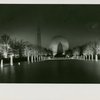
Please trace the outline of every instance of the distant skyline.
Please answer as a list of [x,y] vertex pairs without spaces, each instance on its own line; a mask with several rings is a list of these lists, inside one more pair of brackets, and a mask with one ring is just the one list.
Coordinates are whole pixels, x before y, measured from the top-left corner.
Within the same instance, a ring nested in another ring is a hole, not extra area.
[[9,34],[13,37],[15,37],[19,39],[22,39],[26,41],[30,41],[31,43],[36,44],[36,40],[37,40],[36,36],[37,32],[37,25],[39,21],[41,34],[42,40],[42,46],[47,47],[48,47],[51,42],[52,38],[58,35],[60,35],[66,38],[69,43],[69,46],[72,47],[79,45],[81,45],[87,42],[96,40],[100,39],[100,5],[49,5],[51,4],[47,5],[14,5],[4,4],[6,5],[1,4],[0,7],[0,34],[5,34],[5,33]]

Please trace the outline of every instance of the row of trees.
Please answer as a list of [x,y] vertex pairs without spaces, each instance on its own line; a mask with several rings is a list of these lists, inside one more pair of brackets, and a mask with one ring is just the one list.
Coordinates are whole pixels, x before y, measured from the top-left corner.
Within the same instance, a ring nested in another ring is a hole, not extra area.
[[100,55],[100,41],[91,41],[93,42],[89,42],[83,45],[79,46],[76,47],[67,51],[66,52],[67,55],[71,57],[74,56],[75,57],[84,56],[89,59],[94,59],[94,57],[97,61],[98,59],[98,55]]
[[14,39],[11,38],[10,35],[4,34],[2,36],[1,34],[0,41],[0,53],[1,57],[7,58],[11,55],[13,55],[15,57],[19,57],[20,58],[24,56],[35,55],[33,56],[42,55],[51,55],[52,53],[50,50],[42,47],[41,48],[36,46],[37,45],[34,45],[30,43],[27,41],[20,40]]

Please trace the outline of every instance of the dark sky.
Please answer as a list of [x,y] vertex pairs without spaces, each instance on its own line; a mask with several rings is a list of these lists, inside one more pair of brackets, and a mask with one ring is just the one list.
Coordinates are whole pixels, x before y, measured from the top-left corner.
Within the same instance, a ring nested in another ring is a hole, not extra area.
[[36,43],[36,41],[37,25],[39,22],[41,31],[42,39],[42,45],[46,47],[48,47],[53,37],[57,35],[61,35],[66,38],[69,42],[70,47],[74,47],[74,46],[83,44],[89,41],[96,40],[100,39],[100,5],[23,5],[19,4],[21,5],[0,5],[0,34],[8,33],[9,34],[13,37],[20,39],[28,40],[34,44]]

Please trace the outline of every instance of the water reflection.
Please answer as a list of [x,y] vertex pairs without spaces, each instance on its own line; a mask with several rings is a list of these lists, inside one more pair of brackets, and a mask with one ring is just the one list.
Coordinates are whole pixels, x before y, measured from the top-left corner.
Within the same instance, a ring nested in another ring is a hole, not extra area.
[[13,65],[15,66],[6,65],[2,67],[0,67],[0,82],[7,83],[35,83],[33,82],[38,83],[99,83],[100,81],[100,61],[97,62],[93,61],[85,61],[71,60],[67,60],[65,61],[61,60],[59,61],[50,61],[38,62],[27,64],[29,63],[23,62],[25,63],[20,63],[20,65],[17,63]]
[[100,62],[95,62],[94,65],[95,63],[94,68],[94,72],[96,76],[96,77],[99,81],[100,83]]
[[11,82],[15,82],[15,66],[10,66],[10,70],[9,68],[10,72],[10,78]]

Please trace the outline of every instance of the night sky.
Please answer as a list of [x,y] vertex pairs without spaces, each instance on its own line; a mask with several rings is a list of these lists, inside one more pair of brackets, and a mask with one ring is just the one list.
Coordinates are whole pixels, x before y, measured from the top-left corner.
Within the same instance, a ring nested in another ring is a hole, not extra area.
[[0,34],[2,34],[6,33],[11,35],[11,37],[17,37],[15,38],[26,40],[24,41],[29,41],[34,44],[36,43],[36,39],[37,27],[39,23],[39,25],[41,30],[42,42],[42,46],[47,47],[49,46],[53,37],[59,35],[65,37],[69,42],[69,46],[72,47],[79,45],[81,45],[87,42],[100,39],[100,5],[23,5],[19,4],[21,5],[0,5]]

